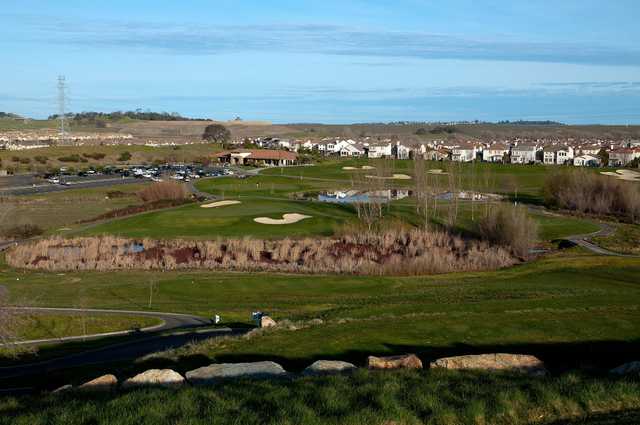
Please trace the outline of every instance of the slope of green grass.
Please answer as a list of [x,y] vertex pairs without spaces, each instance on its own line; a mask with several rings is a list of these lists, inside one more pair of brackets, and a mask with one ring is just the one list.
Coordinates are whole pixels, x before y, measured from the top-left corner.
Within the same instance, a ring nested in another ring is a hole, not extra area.
[[[438,371],[411,371],[377,372],[359,371],[353,375],[302,379],[289,382],[236,382],[219,385],[214,388],[183,388],[179,390],[145,389],[102,395],[80,394],[49,395],[41,398],[21,397],[7,397],[0,401],[0,424],[24,425],[51,424],[137,424],[141,423],[277,425],[285,424],[308,425],[352,425],[485,424],[500,425],[541,424],[564,418],[565,424],[598,422],[582,422],[581,418],[593,413],[630,420],[640,417],[632,410],[640,401],[640,383],[608,378],[596,379],[592,377],[574,374],[550,379],[533,379],[503,374],[493,375],[477,373],[450,373]],[[636,424],[628,421],[619,424]]]

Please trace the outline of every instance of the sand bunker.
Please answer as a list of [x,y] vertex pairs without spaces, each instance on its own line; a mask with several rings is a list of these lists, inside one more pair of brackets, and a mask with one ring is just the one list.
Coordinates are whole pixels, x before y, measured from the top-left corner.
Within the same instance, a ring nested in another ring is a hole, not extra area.
[[239,201],[232,200],[229,200],[225,201],[219,201],[207,204],[201,205],[201,208],[216,208],[230,205],[234,205],[241,204],[241,202]]
[[370,179],[389,180],[407,180],[412,179],[412,177],[408,175],[404,174],[393,174],[393,176],[389,177],[379,176],[375,176],[367,175],[366,177]]
[[311,218],[313,217],[296,213],[283,214],[282,219],[274,219],[266,217],[259,217],[254,219],[254,221],[261,224],[276,225],[293,224],[305,219]]
[[440,174],[444,175],[449,173],[445,173],[442,169],[430,169],[429,171],[428,169],[428,174],[436,174],[440,175]]
[[602,176],[603,175],[614,177],[620,180],[640,182],[640,172],[629,170],[618,170],[615,172],[601,172]]
[[371,170],[376,168],[372,166],[364,165],[366,166],[358,167],[352,167],[350,166],[342,167],[343,170],[353,171],[354,170]]

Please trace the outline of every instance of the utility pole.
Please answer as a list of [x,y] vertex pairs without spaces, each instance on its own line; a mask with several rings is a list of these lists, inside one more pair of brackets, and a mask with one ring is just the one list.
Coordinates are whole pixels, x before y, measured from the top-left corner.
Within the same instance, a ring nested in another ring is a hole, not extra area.
[[65,126],[66,112],[66,104],[67,100],[66,95],[66,89],[67,89],[65,76],[61,75],[58,78],[58,82],[57,86],[58,92],[58,107],[59,129],[59,140],[61,145],[66,145],[66,130]]

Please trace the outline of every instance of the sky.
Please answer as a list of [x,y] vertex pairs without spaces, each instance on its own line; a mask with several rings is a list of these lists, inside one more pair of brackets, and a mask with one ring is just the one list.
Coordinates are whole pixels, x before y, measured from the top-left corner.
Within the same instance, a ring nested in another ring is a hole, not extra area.
[[40,118],[57,113],[57,76],[67,77],[67,109],[74,112],[88,111],[143,110],[177,112],[186,116],[219,119],[265,120],[280,123],[307,122],[336,123],[405,121],[512,120],[553,120],[567,123],[640,124],[640,2],[636,0],[318,0],[184,0],[180,1],[140,0],[91,2],[74,0],[4,0],[0,13],[0,110]]

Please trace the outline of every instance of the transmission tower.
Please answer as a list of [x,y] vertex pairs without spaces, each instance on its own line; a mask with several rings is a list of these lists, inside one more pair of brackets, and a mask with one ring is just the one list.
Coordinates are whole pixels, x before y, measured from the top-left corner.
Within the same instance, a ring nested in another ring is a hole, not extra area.
[[66,144],[66,129],[65,125],[66,113],[66,105],[67,101],[66,92],[67,88],[65,76],[61,75],[58,78],[58,82],[57,86],[58,90],[58,107],[59,129],[59,136],[61,144]]

